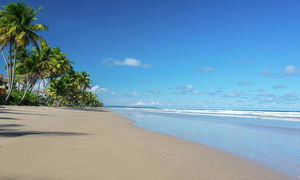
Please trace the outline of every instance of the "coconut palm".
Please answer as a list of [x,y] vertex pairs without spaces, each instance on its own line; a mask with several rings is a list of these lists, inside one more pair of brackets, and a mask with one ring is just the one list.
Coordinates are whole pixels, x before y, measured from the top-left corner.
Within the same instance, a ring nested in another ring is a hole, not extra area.
[[38,19],[36,17],[41,8],[39,8],[36,10],[22,2],[16,3],[10,3],[2,8],[5,8],[0,11],[0,45],[1,49],[7,46],[9,55],[8,69],[9,75],[9,84],[8,93],[6,98],[6,102],[10,98],[12,90],[14,85],[15,73],[16,61],[16,57],[19,51],[23,49],[30,44],[32,44],[38,48],[38,42],[44,41],[42,40],[44,39],[35,32],[47,30],[49,28],[45,25],[39,24],[34,24],[32,23]]
[[21,77],[22,81],[18,82],[22,84],[23,95],[20,101],[20,103],[22,102],[28,92],[31,92],[34,86],[41,75],[42,70],[41,65],[41,60],[39,54],[35,54],[34,51],[25,50],[21,50],[17,55],[17,59],[16,70],[17,77]]
[[17,56],[17,60],[18,60],[17,64],[16,69],[18,75],[23,75],[23,88],[22,88],[24,93],[21,99],[21,103],[25,97],[27,92],[31,92],[38,81],[39,81],[38,86],[38,94],[40,89],[40,85],[43,79],[48,76],[48,75],[51,70],[51,63],[52,53],[52,49],[46,42],[42,42],[39,48],[34,47],[32,51],[24,50],[19,52]]
[[50,69],[48,76],[50,79],[54,79],[66,73],[67,73],[72,70],[72,62],[68,59],[66,54],[61,51],[60,48],[53,48],[51,51],[50,66],[49,71]]
[[85,72],[77,72],[73,70],[72,70],[68,73],[63,75],[58,78],[51,81],[50,86],[48,89],[49,94],[51,97],[52,105],[55,106],[61,106],[59,105],[68,106],[88,106],[86,105],[93,106],[101,106],[101,101],[97,100],[97,96],[86,90],[90,89],[91,85],[90,84],[91,82],[89,78],[89,74]]
[[[24,50],[19,52],[17,56],[17,67],[16,65],[17,74],[23,76],[23,95],[21,99],[21,103],[25,97],[27,93],[32,91],[34,86],[37,85],[38,87],[37,92],[39,95],[40,91],[41,83],[43,83],[45,88],[49,85],[44,82],[50,82],[55,79],[59,77],[65,73],[69,72],[72,68],[71,62],[67,59],[66,54],[62,53],[59,48],[51,48],[47,43],[43,41],[40,45],[39,50],[34,47],[32,51]],[[86,82],[86,79],[81,81]]]

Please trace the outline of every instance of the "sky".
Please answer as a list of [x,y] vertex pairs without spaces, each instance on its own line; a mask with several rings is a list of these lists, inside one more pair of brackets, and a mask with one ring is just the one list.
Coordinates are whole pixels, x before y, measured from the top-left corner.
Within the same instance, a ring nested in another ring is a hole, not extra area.
[[[281,110],[300,110],[300,0],[200,0],[195,1],[187,0],[111,0],[107,1],[95,0],[76,1],[64,0],[27,0],[26,2],[36,8],[42,5],[43,9],[39,14],[38,23],[43,23],[50,27],[49,31],[40,33],[51,46],[61,48],[75,64],[75,69],[81,71],[87,71],[91,76],[93,83],[92,91],[98,94],[103,101],[105,105],[136,106],[154,106],[170,108],[213,109],[258,109]],[[1,0],[0,4],[4,5],[11,1]]]

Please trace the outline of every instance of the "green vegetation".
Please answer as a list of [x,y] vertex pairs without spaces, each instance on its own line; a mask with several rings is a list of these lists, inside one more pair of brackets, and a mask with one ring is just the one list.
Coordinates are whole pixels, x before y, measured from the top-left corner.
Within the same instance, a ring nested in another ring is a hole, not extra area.
[[5,63],[5,67],[8,78],[7,91],[6,95],[0,97],[0,103],[14,105],[38,105],[61,106],[78,106],[82,107],[89,106],[102,106],[103,104],[98,99],[96,95],[89,91],[91,87],[91,81],[87,72],[76,72],[72,65],[73,63],[67,58],[67,54],[63,53],[59,47],[52,48],[37,32],[49,30],[47,26],[42,24],[33,24],[37,19],[37,15],[41,9],[34,10],[33,8],[22,2],[17,3],[9,3],[0,10],[0,50]]

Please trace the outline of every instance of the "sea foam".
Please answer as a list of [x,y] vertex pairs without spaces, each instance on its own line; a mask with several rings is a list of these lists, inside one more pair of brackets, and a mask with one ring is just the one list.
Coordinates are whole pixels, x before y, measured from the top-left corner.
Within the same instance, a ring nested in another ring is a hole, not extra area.
[[[144,108],[140,108],[135,110],[142,111],[146,112],[165,113],[182,114],[197,115],[214,116],[227,117],[248,118],[263,119],[274,120],[289,121],[293,121],[300,122],[300,112],[278,111],[252,111],[232,110],[198,110],[178,109],[157,109]],[[127,109],[134,110],[136,109],[134,108],[125,108]]]

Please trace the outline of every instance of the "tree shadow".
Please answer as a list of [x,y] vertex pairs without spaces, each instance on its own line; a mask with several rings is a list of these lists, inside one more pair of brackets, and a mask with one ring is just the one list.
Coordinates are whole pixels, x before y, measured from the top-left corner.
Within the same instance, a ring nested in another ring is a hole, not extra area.
[[0,131],[0,137],[19,137],[31,135],[51,136],[72,136],[85,135],[89,135],[85,133],[67,132],[55,132],[57,131],[52,132],[36,131],[20,131],[13,129],[4,129],[4,131]]
[[[30,135],[53,136],[70,136],[85,135],[89,135],[86,133],[69,132],[65,132],[53,131],[54,132],[48,131],[50,132],[44,131],[21,131],[18,129],[16,129],[15,128],[24,126],[25,125],[13,124],[0,124],[0,137],[18,137]],[[12,129],[13,127],[14,129]]]
[[1,128],[5,127],[3,128],[16,127],[20,127],[24,125],[16,124],[0,124],[0,128]]
[[18,118],[4,117],[0,117],[0,120],[22,120]]
[[17,112],[13,110],[6,109],[4,110],[0,110],[0,114],[10,114],[25,115],[30,115],[45,116],[51,116],[49,114],[45,114],[33,113],[29,113]]
[[[14,128],[16,127],[20,127],[24,125],[14,124],[0,124],[0,132],[12,131],[16,131],[19,130]],[[10,129],[13,128],[15,129]]]

